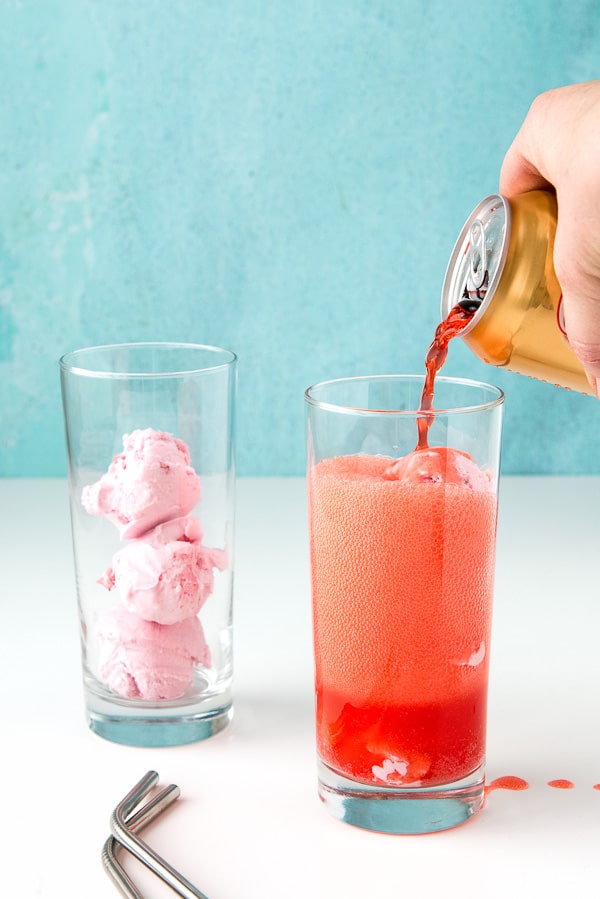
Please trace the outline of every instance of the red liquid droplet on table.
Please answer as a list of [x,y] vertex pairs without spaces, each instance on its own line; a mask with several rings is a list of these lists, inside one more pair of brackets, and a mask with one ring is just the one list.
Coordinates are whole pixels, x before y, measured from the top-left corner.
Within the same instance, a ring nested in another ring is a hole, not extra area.
[[500,789],[515,791],[521,791],[529,788],[528,782],[516,776],[504,776],[495,779],[490,783],[485,786],[485,791],[486,795],[495,790]]
[[558,789],[574,789],[574,783],[569,780],[563,779],[556,779],[548,782],[548,786]]

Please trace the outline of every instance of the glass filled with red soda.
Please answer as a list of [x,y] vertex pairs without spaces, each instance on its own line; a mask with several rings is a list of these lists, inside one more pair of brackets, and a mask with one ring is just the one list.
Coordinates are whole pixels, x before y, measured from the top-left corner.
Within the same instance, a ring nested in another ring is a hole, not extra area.
[[389,833],[425,833],[450,828],[470,819],[483,805],[487,697],[490,648],[503,394],[499,388],[474,381],[437,377],[433,404],[422,405],[424,376],[396,375],[349,378],[321,383],[306,390],[308,437],[308,488],[315,670],[316,720],[320,796],[333,816],[362,828]]

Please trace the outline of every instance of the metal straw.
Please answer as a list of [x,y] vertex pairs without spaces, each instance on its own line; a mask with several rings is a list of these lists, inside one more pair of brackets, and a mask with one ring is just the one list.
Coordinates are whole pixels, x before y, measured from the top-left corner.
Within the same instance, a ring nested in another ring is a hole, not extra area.
[[208,899],[205,894],[200,891],[165,860],[151,849],[142,839],[128,829],[127,819],[129,815],[142,798],[148,793],[158,778],[158,774],[153,771],[149,771],[124,798],[112,813],[111,818],[111,830],[114,837],[133,854],[181,896],[185,899]]
[[[126,899],[144,899],[118,860],[118,851],[121,847],[117,840],[111,835],[106,841],[103,848],[101,857],[104,868],[116,887]],[[138,832],[149,824],[177,799],[180,794],[179,787],[173,784],[164,788],[144,806],[131,817],[127,819],[127,826],[130,831]]]

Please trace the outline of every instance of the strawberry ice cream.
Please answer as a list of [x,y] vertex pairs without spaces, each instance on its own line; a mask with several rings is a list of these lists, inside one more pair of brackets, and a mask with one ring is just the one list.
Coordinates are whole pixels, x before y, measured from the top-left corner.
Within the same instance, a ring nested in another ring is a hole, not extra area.
[[214,589],[214,569],[225,570],[227,562],[225,551],[201,545],[202,531],[199,521],[193,517],[183,517],[161,524],[141,537],[127,544],[113,556],[112,565],[100,580],[109,590],[116,586],[126,609],[144,619],[166,625],[174,624],[197,614]]
[[210,667],[210,652],[206,643],[202,626],[198,618],[193,617],[169,626],[143,620],[122,607],[117,607],[106,613],[98,622],[97,633],[99,644],[99,672],[102,679],[111,689],[125,697],[153,701],[180,699],[192,683],[194,664],[198,663],[206,667]]
[[90,514],[104,516],[116,525],[124,542],[122,548],[114,554],[111,566],[98,581],[109,590],[116,588],[122,603],[99,619],[96,633],[99,651],[99,676],[106,685],[124,697],[152,701],[173,700],[183,696],[193,681],[194,665],[210,668],[212,658],[197,614],[214,590],[214,571],[227,568],[226,551],[203,546],[201,522],[189,514],[200,498],[200,479],[192,467],[188,448],[184,442],[170,434],[150,429],[139,429],[123,436],[123,453],[115,457],[100,481],[82,490],[82,504]]
[[123,539],[135,538],[159,524],[173,518],[188,515],[200,498],[200,480],[190,464],[190,455],[185,443],[169,434],[151,429],[139,429],[123,436],[123,452],[114,458],[107,471],[95,484],[85,487],[82,493],[82,504],[89,514],[106,517],[116,525]]
[[447,447],[426,447],[416,449],[407,455],[398,459],[388,466],[384,474],[385,479],[414,483],[427,482],[454,484],[466,486],[477,492],[493,492],[491,472],[480,469],[469,454]]

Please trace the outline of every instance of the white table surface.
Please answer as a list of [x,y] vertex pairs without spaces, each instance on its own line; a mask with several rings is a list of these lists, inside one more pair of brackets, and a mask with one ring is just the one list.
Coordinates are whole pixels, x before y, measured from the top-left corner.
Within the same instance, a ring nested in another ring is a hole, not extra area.
[[[485,809],[464,827],[434,835],[405,837],[380,835],[353,828],[330,817],[317,798],[312,707],[312,666],[305,498],[303,479],[240,479],[237,490],[237,547],[235,601],[235,719],[225,732],[205,742],[180,748],[140,749],[111,744],[89,732],[84,715],[66,482],[59,480],[0,480],[0,569],[2,697],[2,865],[1,896],[107,898],[118,894],[101,867],[100,853],[113,807],[148,769],[158,770],[162,784],[176,782],[183,797],[146,831],[146,840],[212,899],[306,897],[381,899],[403,896],[486,897],[596,897],[600,895],[600,761],[600,478],[506,478],[502,481],[488,734],[487,780],[514,774],[530,783],[524,792],[491,791]],[[176,895],[130,858],[126,866],[147,897]],[[563,791],[547,785],[555,777],[571,780],[575,788]]]

